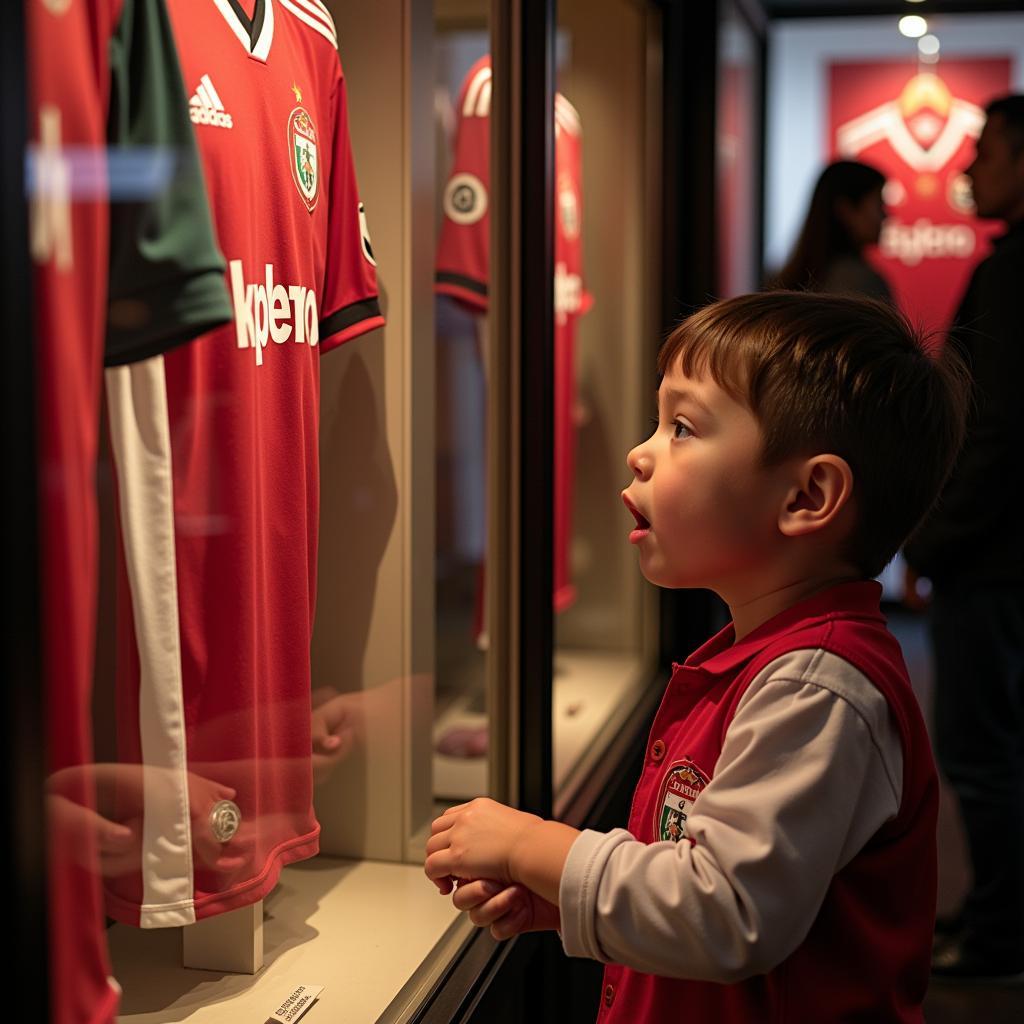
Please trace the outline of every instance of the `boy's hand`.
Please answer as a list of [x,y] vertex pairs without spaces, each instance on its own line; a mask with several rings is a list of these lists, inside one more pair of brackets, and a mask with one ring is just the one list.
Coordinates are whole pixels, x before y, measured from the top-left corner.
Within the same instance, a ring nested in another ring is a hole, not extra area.
[[479,927],[488,927],[496,940],[503,940],[522,933],[531,931],[554,930],[560,928],[560,913],[557,907],[518,884],[506,886],[489,878],[459,883],[453,896],[453,904],[460,910],[468,911],[471,921]]
[[479,798],[469,803],[453,807],[432,823],[432,836],[426,846],[425,872],[443,894],[451,893],[456,880],[488,879],[499,883],[518,882],[550,904],[557,906],[561,878],[566,860],[579,832],[567,825],[513,809],[486,798]]
[[530,828],[544,823],[538,816],[515,810],[486,798],[477,798],[471,802],[453,807],[432,823],[432,835],[426,846],[425,872],[443,894],[452,892],[454,879],[492,879],[499,882],[517,881],[512,874],[512,861],[516,848]]

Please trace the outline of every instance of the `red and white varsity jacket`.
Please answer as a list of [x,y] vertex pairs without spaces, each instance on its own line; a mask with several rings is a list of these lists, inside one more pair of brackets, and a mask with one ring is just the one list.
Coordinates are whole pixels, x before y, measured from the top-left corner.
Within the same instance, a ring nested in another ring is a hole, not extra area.
[[735,644],[731,625],[676,667],[652,729],[627,831],[583,832],[569,855],[560,892],[565,952],[607,961],[599,1017],[600,1023],[681,1020],[719,1024],[821,1024],[830,1020],[919,1021],[928,978],[936,889],[937,780],[925,726],[899,650],[879,610],[880,587],[871,581],[843,584],[813,596],[767,622]]

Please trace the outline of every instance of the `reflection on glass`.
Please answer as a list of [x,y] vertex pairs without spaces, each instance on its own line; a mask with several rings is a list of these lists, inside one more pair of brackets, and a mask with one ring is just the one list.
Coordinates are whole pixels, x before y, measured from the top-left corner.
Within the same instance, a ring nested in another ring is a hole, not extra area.
[[436,332],[436,706],[434,732],[433,787],[437,801],[456,801],[487,792],[489,731],[485,691],[485,665],[490,640],[486,602],[487,496],[487,317],[489,302],[490,198],[490,126],[492,78],[485,2],[471,5],[438,3],[435,96],[437,173]]
[[725,297],[755,291],[758,287],[755,188],[757,165],[758,55],[754,33],[732,1],[722,4],[719,41],[716,160],[718,263],[717,271],[718,295]]
[[648,24],[642,7],[620,0],[567,0],[559,5],[555,115],[555,271],[554,462],[553,529],[556,629],[553,705],[554,783],[557,805],[584,776],[630,703],[629,698],[643,678],[646,656],[645,603],[649,595],[627,541],[627,517],[618,495],[626,480],[625,454],[642,437],[642,405],[653,393],[653,262],[656,248],[647,229],[647,74],[645,59]]

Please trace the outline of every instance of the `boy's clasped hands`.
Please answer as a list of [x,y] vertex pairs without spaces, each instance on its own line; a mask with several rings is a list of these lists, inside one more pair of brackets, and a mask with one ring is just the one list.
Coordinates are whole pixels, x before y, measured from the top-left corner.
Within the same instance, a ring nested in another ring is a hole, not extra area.
[[576,835],[575,830],[482,797],[451,808],[432,823],[432,834],[426,848],[425,872],[442,894],[452,893],[455,908],[467,912],[475,925],[489,928],[494,939],[505,939],[524,932],[559,928],[560,920],[558,906],[526,886],[527,879],[557,900],[557,884],[568,848]]

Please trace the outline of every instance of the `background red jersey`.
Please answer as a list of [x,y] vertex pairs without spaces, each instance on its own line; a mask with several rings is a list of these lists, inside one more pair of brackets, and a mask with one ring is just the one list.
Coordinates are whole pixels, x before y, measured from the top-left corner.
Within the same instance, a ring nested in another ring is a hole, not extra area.
[[[593,303],[582,282],[582,132],[578,113],[563,95],[555,95],[555,303],[553,559],[554,606],[557,612],[567,608],[576,598],[570,571],[575,454],[575,339],[577,318]],[[489,252],[489,118],[492,84],[490,56],[480,58],[469,71],[458,95],[453,167],[443,195],[444,218],[441,227],[436,263],[435,290],[458,300],[471,309],[483,312],[488,309]]]
[[189,346],[108,379],[125,559],[119,678],[119,743],[124,761],[146,764],[146,787],[139,815],[144,838],[140,870],[108,885],[108,910],[121,921],[153,927],[179,925],[257,901],[271,890],[283,865],[317,853],[319,828],[312,809],[310,710],[310,638],[314,619],[319,502],[318,447],[320,353],[383,323],[378,306],[374,264],[358,195],[349,143],[344,81],[331,17],[317,0],[256,0],[250,19],[228,0],[172,0],[169,5],[232,298],[235,321]]
[[830,132],[827,144],[830,155],[862,161],[879,169],[888,178],[884,194],[888,212],[880,242],[871,259],[890,283],[895,299],[912,320],[933,333],[936,344],[943,338],[975,265],[990,252],[990,239],[1001,230],[999,223],[977,221],[965,172],[974,157],[975,143],[984,123],[984,105],[1010,89],[1010,60],[1005,58],[945,59],[933,70],[921,71],[916,64],[901,60],[833,64],[830,69]]

